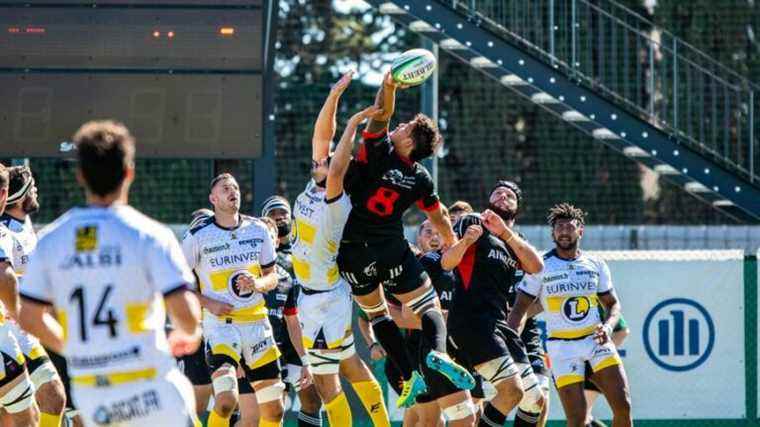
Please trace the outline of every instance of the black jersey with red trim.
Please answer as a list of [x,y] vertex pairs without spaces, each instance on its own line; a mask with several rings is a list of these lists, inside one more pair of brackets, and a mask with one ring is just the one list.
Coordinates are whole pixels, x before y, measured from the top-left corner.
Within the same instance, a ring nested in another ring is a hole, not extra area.
[[[480,238],[468,248],[461,262],[454,270],[459,279],[456,283],[449,312],[448,323],[453,326],[472,327],[473,324],[488,325],[506,321],[508,312],[508,295],[510,288],[519,281],[519,264],[517,256],[505,242],[490,233],[483,226],[484,230]],[[468,227],[473,224],[482,225],[480,216],[476,214],[466,214],[455,224],[454,231],[461,240]]]
[[273,335],[278,346],[290,346],[290,340],[285,323],[284,316],[297,314],[297,302],[299,290],[299,285],[293,280],[293,276],[286,269],[288,257],[279,252],[275,268],[278,279],[278,285],[265,295],[265,300],[269,319],[273,329]]
[[419,257],[420,263],[427,273],[438,295],[443,310],[449,310],[451,304],[453,292],[458,278],[456,274],[452,271],[446,271],[442,268],[441,261],[442,256],[440,251],[431,251]]
[[351,162],[344,181],[345,188],[352,201],[352,210],[344,230],[343,242],[362,242],[382,240],[386,238],[403,238],[402,214],[415,202],[420,209],[427,211],[438,209],[439,201],[431,175],[421,164],[400,156],[394,149],[388,134],[385,130],[376,134],[364,132],[357,156]]

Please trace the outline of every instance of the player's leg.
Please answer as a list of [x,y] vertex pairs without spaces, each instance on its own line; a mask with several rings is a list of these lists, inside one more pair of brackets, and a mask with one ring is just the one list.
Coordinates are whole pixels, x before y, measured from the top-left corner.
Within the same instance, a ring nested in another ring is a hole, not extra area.
[[568,427],[584,427],[587,408],[587,404],[583,390],[583,383],[582,379],[575,382],[569,382],[563,381],[562,377],[558,375],[555,380],[560,400],[564,410]]
[[230,417],[238,404],[239,394],[237,379],[237,372],[241,359],[240,349],[242,345],[241,334],[236,324],[217,324],[205,323],[204,328],[204,338],[206,345],[206,356],[208,368],[211,375],[214,404],[209,414],[207,423],[208,427],[229,427]]
[[594,370],[593,378],[603,393],[613,412],[613,427],[628,427],[632,425],[631,406],[631,399],[626,373],[619,358],[616,354],[608,359],[592,366]]
[[550,402],[550,396],[549,389],[550,379],[546,374],[542,373],[538,373],[537,376],[545,398],[543,407],[538,420],[537,427],[545,427],[547,422],[549,410]]
[[[23,356],[16,358],[3,351],[0,355],[0,363],[3,365],[0,370],[4,372],[4,377],[0,382],[0,405],[6,412],[13,425],[17,427],[35,427],[38,425],[40,416],[38,408],[34,398],[34,387],[23,363]],[[7,347],[4,342],[3,347]]]
[[[252,385],[254,389],[260,412],[259,427],[271,427],[280,426],[284,417],[283,394],[285,387],[279,377],[260,380],[252,381]],[[270,376],[266,372],[273,374],[279,371],[279,367],[277,362],[272,362],[254,371],[260,371],[257,375]]]
[[411,310],[420,319],[422,330],[422,336],[431,349],[426,356],[425,363],[433,369],[445,376],[460,389],[472,389],[475,385],[474,379],[468,371],[449,357],[447,353],[447,334],[446,325],[440,307],[440,302],[427,274],[405,242],[403,257],[398,261],[388,263],[383,266],[384,270],[389,271],[391,280],[387,281],[384,285],[394,296]]
[[593,346],[582,340],[569,341],[565,340],[550,340],[546,341],[547,350],[552,362],[552,369],[555,386],[558,392],[566,417],[568,427],[578,427],[585,426],[585,419],[587,411],[587,404],[583,390],[583,385],[585,377],[586,365],[585,358],[589,351],[593,351]]
[[259,426],[264,427],[280,426],[284,415],[284,409],[283,398],[285,385],[282,381],[282,370],[280,366],[280,352],[274,341],[271,326],[266,322],[248,326],[241,330],[245,333],[244,348],[244,356],[245,364],[243,368],[246,376],[254,390],[260,413]]
[[321,413],[322,402],[315,386],[310,385],[304,389],[297,385],[301,375],[301,368],[300,364],[289,363],[286,368],[288,374],[289,382],[297,392],[301,407],[298,416],[298,423],[299,427],[318,427],[322,426]]
[[64,357],[46,348],[49,357],[60,377],[64,387],[67,405],[64,414],[65,425],[72,427],[84,427],[84,423],[81,415],[75,406],[71,397],[71,386],[66,361]]
[[445,416],[448,421],[448,426],[453,427],[469,427],[474,426],[477,420],[478,409],[471,396],[468,391],[458,391],[451,394],[438,398],[436,402],[440,412]]
[[352,387],[358,396],[371,419],[375,427],[389,427],[390,423],[383,396],[381,387],[369,368],[354,351],[351,356],[341,361],[340,366],[340,374],[351,383]]
[[516,427],[532,427],[537,425],[546,396],[540,386],[538,378],[535,373],[526,346],[515,332],[508,328],[504,327],[497,327],[497,332],[504,341],[505,341],[519,373],[524,394],[518,405],[514,423]]
[[586,425],[590,424],[594,421],[592,411],[595,403],[600,394],[600,391],[596,384],[591,380],[592,373],[587,370],[585,379],[584,384],[584,394],[587,402],[588,408],[585,421]]
[[238,378],[239,400],[238,411],[239,409],[239,418],[233,427],[254,427],[258,426],[261,414],[254,390],[244,374],[242,378]]
[[315,385],[323,402],[325,403],[325,407],[328,417],[329,425],[333,426],[348,426],[352,425],[352,414],[345,394],[341,387],[339,377],[336,368],[335,372],[328,373],[322,369],[320,374],[314,374],[314,379]]
[[205,352],[205,343],[202,342],[198,349],[192,354],[186,355],[178,359],[178,365],[180,370],[188,379],[192,386],[196,403],[196,413],[200,416],[207,411],[210,399],[213,393],[211,377],[206,363]]

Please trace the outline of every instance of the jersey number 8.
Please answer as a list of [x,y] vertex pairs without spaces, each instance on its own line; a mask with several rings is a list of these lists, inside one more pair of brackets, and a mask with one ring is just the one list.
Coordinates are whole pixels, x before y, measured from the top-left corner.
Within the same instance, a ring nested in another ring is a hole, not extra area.
[[394,211],[394,204],[400,197],[399,193],[392,189],[389,189],[385,187],[380,187],[373,196],[368,199],[366,206],[368,210],[382,217],[386,217],[392,215]]

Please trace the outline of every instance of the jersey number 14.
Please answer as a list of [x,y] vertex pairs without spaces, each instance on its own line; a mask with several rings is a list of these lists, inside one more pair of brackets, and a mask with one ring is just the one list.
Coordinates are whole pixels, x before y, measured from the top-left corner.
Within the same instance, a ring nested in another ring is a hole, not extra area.
[[115,315],[113,309],[107,306],[109,297],[113,289],[113,285],[107,285],[98,299],[96,310],[90,321],[87,316],[88,300],[84,287],[79,287],[75,288],[70,297],[70,302],[78,304],[79,315],[80,337],[83,342],[88,342],[90,327],[108,327],[110,337],[114,339],[117,335],[117,328],[118,320]]

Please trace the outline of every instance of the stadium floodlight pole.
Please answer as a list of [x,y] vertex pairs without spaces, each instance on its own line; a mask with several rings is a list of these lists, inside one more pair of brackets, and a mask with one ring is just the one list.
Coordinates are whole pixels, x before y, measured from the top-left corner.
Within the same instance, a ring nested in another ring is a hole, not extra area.
[[[438,65],[435,71],[422,86],[421,91],[421,111],[428,116],[438,125],[438,77],[440,68],[440,64],[437,44],[431,40],[423,37],[423,48],[429,50],[435,55]],[[438,186],[438,156],[435,154],[421,162],[430,172],[436,187]]]

